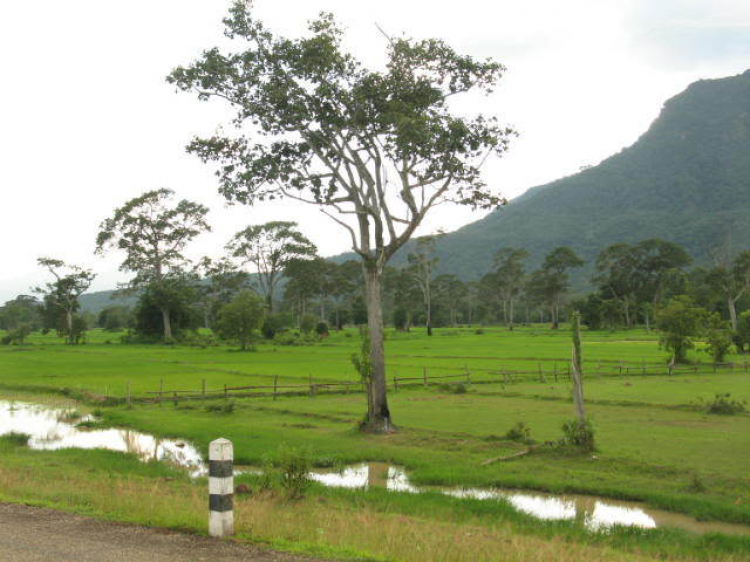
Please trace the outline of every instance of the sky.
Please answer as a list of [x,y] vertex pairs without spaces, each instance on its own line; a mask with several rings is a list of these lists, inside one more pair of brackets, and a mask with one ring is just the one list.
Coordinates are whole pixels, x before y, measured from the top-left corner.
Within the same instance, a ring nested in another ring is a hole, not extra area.
[[[230,206],[219,196],[212,168],[184,151],[192,136],[210,135],[231,114],[221,102],[200,103],[193,94],[178,93],[164,79],[173,68],[197,58],[203,49],[226,44],[221,22],[230,0],[1,0],[0,5],[0,304],[46,279],[35,260],[48,255],[93,269],[98,275],[93,290],[111,289],[129,276],[117,271],[123,255],[94,256],[97,227],[116,207],[147,190],[168,186],[184,197],[210,206],[213,231],[196,239],[187,252],[194,258],[204,255],[219,256],[230,237],[245,226],[273,220],[296,220],[325,256],[349,250],[348,235],[315,209],[301,204],[263,204],[253,207]],[[732,76],[750,68],[750,3],[746,0],[479,0],[381,0],[372,3],[349,0],[255,0],[256,12],[272,31],[289,37],[304,34],[306,23],[321,11],[331,11],[346,30],[345,46],[369,68],[381,66],[386,45],[378,26],[391,35],[443,38],[460,53],[496,59],[509,69],[495,93],[476,102],[476,109],[514,127],[520,134],[504,157],[486,164],[486,181],[508,198],[598,162],[635,142],[657,116],[664,102],[698,79]],[[456,229],[485,215],[459,206],[436,209],[417,234]]]

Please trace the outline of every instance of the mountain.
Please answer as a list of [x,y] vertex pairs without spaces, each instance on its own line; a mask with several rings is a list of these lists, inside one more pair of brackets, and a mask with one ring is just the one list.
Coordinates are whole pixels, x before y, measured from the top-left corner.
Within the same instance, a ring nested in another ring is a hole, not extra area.
[[494,252],[505,246],[524,248],[530,253],[529,266],[536,268],[548,251],[560,245],[570,246],[589,263],[578,275],[578,285],[590,277],[595,257],[602,248],[617,242],[633,242],[656,237],[675,242],[685,247],[698,263],[708,263],[710,249],[720,245],[730,236],[736,251],[750,246],[750,74],[749,70],[740,75],[721,79],[699,81],[666,102],[658,118],[634,144],[595,166],[579,173],[535,188],[484,218],[445,236],[438,246],[441,272],[459,273],[464,279],[475,279],[489,270]]
[[125,296],[120,294],[113,290],[101,291],[82,294],[79,300],[82,312],[89,312],[96,315],[105,308],[113,306],[134,307],[137,301],[137,297],[133,295],[129,295]]

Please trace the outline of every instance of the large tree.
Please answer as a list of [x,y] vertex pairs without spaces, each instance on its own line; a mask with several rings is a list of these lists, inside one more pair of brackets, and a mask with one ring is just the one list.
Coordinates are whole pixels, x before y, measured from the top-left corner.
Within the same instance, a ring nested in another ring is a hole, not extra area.
[[724,297],[729,313],[732,330],[737,332],[737,302],[746,294],[750,293],[750,250],[744,250],[731,262],[725,259],[717,259],[717,265],[709,272],[708,281]]
[[38,287],[34,289],[35,293],[43,295],[45,304],[58,315],[62,316],[63,321],[61,333],[65,335],[68,344],[75,344],[80,338],[76,324],[75,314],[79,307],[79,297],[88,290],[95,277],[93,272],[76,265],[69,265],[61,260],[45,257],[37,259],[40,266],[46,269],[53,276],[54,281],[46,283],[44,287]]
[[203,232],[211,230],[205,219],[209,208],[185,199],[171,205],[174,191],[164,188],[150,191],[129,201],[115,211],[112,217],[102,222],[97,238],[97,253],[101,254],[112,247],[121,250],[127,254],[119,269],[136,274],[129,284],[132,289],[149,288],[161,311],[164,339],[168,341],[173,337],[170,316],[171,285],[182,277],[188,261],[184,254],[187,243]]
[[571,248],[563,246],[554,249],[546,255],[541,268],[534,273],[529,282],[529,291],[539,302],[543,302],[549,307],[552,319],[552,328],[556,330],[559,326],[559,311],[562,298],[567,291],[569,286],[568,271],[572,268],[580,267],[585,263]]
[[257,285],[266,302],[269,313],[273,312],[275,290],[286,266],[294,260],[304,259],[313,257],[317,251],[315,245],[297,229],[297,223],[285,221],[274,221],[259,225],[252,225],[237,233],[228,244],[227,248],[233,257],[245,264],[253,264],[257,274]]
[[633,303],[640,288],[645,272],[638,247],[625,243],[616,243],[602,250],[596,260],[597,275],[593,278],[605,298],[611,298],[620,303],[624,314],[626,327],[630,328],[632,324],[631,316]]
[[504,322],[512,332],[514,325],[514,303],[524,286],[525,280],[524,260],[529,256],[528,252],[522,249],[510,248],[503,248],[494,255],[494,274],[497,284],[498,295],[502,303]]
[[425,315],[425,323],[428,336],[432,336],[432,311],[433,289],[433,271],[439,260],[435,255],[436,236],[426,236],[417,239],[414,249],[406,256],[409,264],[408,272],[414,279],[421,290]]
[[227,36],[238,48],[226,53],[214,47],[189,66],[175,69],[168,79],[180,89],[194,92],[203,100],[220,97],[234,107],[237,135],[193,140],[188,149],[204,160],[216,162],[221,192],[230,200],[248,204],[283,196],[315,205],[349,234],[353,250],[360,256],[364,270],[372,371],[367,429],[387,432],[392,425],[386,394],[381,285],[383,270],[390,257],[409,240],[432,208],[447,201],[490,210],[504,201],[484,184],[479,170],[489,155],[502,155],[513,132],[498,125],[495,119],[479,116],[470,118],[452,111],[450,100],[469,91],[491,92],[505,70],[500,64],[460,55],[440,40],[387,39],[387,59],[383,71],[368,70],[341,48],[341,30],[327,13],[310,24],[310,35],[296,40],[276,36],[254,17],[250,1],[236,1],[225,20]]

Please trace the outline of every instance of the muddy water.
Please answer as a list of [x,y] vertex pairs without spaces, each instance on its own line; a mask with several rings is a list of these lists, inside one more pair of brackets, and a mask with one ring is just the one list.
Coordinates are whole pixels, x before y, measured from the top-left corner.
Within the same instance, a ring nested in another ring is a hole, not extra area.
[[750,536],[750,527],[736,524],[698,521],[690,516],[653,508],[638,502],[619,501],[592,496],[567,494],[562,495],[504,489],[452,488],[426,486],[418,487],[410,483],[407,474],[401,469],[381,462],[349,466],[340,471],[327,471],[310,474],[313,479],[327,486],[353,488],[384,488],[391,491],[418,493],[424,491],[436,491],[453,497],[486,500],[505,500],[519,511],[543,520],[576,520],[592,531],[602,530],[615,525],[632,526],[647,529],[662,527],[675,527],[699,534],[714,532],[729,534],[738,534]]
[[[750,527],[734,524],[698,521],[688,516],[649,507],[637,502],[628,502],[581,495],[556,495],[543,493],[502,489],[419,487],[412,484],[403,469],[383,463],[367,463],[349,466],[339,470],[316,470],[309,475],[312,479],[326,486],[352,488],[382,488],[395,492],[418,493],[425,491],[436,491],[453,497],[508,502],[518,510],[538,518],[548,520],[576,520],[590,530],[601,530],[615,525],[632,526],[647,529],[662,527],[676,527],[695,533],[715,532],[750,536]],[[142,461],[160,460],[186,468],[193,477],[204,476],[207,471],[204,461],[196,448],[184,441],[157,438],[151,435],[127,429],[90,429],[76,427],[78,423],[92,419],[71,417],[72,410],[31,404],[0,401],[0,435],[15,432],[31,435],[28,446],[33,449],[52,450],[67,448],[92,449],[104,449],[135,454]],[[237,473],[262,473],[257,469],[237,467]]]
[[28,446],[33,449],[44,450],[54,450],[66,448],[89,449],[103,449],[134,454],[143,461],[160,460],[186,468],[196,477],[206,472],[199,452],[192,445],[180,440],[160,439],[148,434],[126,429],[88,429],[75,427],[78,423],[92,420],[90,416],[71,419],[72,409],[52,408],[34,404],[0,401],[0,435],[14,432],[30,435]]

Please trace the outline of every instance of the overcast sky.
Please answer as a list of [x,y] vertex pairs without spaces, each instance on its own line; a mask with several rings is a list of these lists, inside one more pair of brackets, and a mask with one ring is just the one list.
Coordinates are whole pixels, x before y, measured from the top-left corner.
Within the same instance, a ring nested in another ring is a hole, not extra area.
[[[230,0],[0,0],[0,303],[42,281],[35,259],[44,254],[89,267],[100,273],[94,289],[108,289],[124,277],[116,271],[122,256],[97,257],[92,254],[98,224],[117,206],[148,189],[166,187],[210,207],[213,232],[198,238],[189,251],[193,255],[218,255],[231,234],[249,224],[293,217],[325,256],[348,250],[347,237],[312,208],[290,206],[226,207],[210,169],[183,150],[192,135],[212,133],[228,113],[219,101],[206,104],[166,84],[164,78],[174,66],[191,62],[204,49],[224,42],[221,22]],[[392,34],[445,38],[458,52],[497,59],[509,68],[497,93],[483,101],[479,109],[515,127],[521,134],[504,158],[486,167],[488,181],[510,199],[535,186],[575,172],[583,165],[593,165],[634,142],[658,114],[664,101],[696,80],[738,74],[750,67],[750,0],[381,0],[373,3],[348,0],[256,0],[257,11],[271,29],[287,35],[302,34],[307,21],[323,10],[333,12],[347,30],[347,47],[369,66],[379,66],[386,46],[376,23]],[[430,218],[421,233],[455,229],[484,215],[459,208],[441,208]]]

